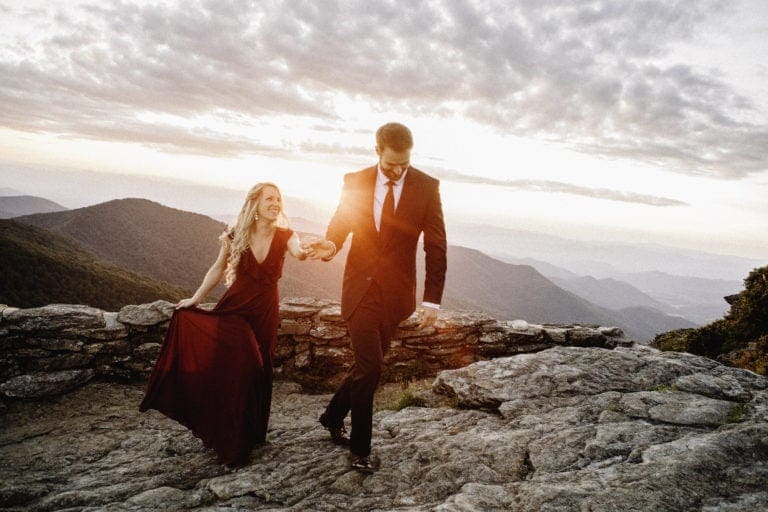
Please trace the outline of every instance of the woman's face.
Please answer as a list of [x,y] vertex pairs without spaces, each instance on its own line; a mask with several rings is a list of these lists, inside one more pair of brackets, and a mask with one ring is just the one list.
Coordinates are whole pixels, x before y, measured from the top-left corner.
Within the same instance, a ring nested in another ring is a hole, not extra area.
[[259,217],[267,220],[276,221],[282,209],[282,200],[279,192],[275,187],[267,186],[262,191],[262,192],[257,211]]

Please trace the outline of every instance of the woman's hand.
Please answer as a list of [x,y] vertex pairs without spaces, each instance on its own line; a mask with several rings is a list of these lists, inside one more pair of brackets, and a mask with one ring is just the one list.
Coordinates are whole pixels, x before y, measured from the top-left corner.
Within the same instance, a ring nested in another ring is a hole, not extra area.
[[188,308],[195,307],[199,302],[199,300],[198,300],[193,297],[191,298],[186,298],[179,301],[176,306],[175,309]]
[[317,260],[320,259],[326,261],[336,254],[335,245],[331,242],[324,239],[317,240],[312,240],[302,245],[305,251],[306,251],[309,258],[313,260]]

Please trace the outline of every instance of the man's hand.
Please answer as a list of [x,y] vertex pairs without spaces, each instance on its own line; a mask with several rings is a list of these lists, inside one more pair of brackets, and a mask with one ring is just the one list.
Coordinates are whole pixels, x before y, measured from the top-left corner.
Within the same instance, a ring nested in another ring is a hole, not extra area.
[[423,306],[419,308],[417,316],[417,321],[419,322],[418,329],[422,330],[430,326],[434,325],[437,319],[438,315],[438,309],[431,307]]
[[324,238],[320,240],[315,240],[309,243],[302,244],[302,248],[310,259],[314,260],[323,259],[327,259],[334,255],[335,249],[334,244]]

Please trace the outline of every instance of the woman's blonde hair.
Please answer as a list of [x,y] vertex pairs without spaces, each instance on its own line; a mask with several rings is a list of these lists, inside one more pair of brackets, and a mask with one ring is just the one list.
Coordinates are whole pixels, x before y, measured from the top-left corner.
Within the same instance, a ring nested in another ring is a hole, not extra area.
[[237,268],[244,252],[250,250],[249,246],[251,231],[257,222],[256,214],[265,188],[272,187],[276,190],[281,200],[281,210],[275,223],[277,227],[288,228],[289,224],[282,207],[282,196],[278,187],[269,181],[254,185],[249,191],[242,207],[234,224],[227,229],[219,238],[222,243],[229,245],[229,255],[227,261],[227,267],[225,271],[225,282],[228,287],[235,281]]

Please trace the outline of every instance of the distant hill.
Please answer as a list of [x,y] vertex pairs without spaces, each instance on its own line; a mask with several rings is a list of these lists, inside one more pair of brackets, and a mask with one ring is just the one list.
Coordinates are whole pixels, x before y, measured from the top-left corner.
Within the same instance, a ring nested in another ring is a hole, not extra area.
[[[73,238],[106,260],[136,272],[192,289],[197,287],[218,252],[217,238],[225,225],[206,216],[169,208],[144,199],[122,199],[71,211],[22,217],[16,220],[44,227]],[[668,326],[689,327],[690,323],[654,310],[637,309],[638,318],[630,321],[623,313],[595,305],[573,293],[563,290],[529,265],[512,265],[490,257],[477,250],[449,245],[449,266],[443,304],[446,308],[479,310],[501,319],[521,319],[542,323],[571,323],[575,322],[621,326],[629,336],[640,341],[649,340]],[[344,263],[348,243],[330,263],[300,261],[287,257],[280,286],[281,296],[302,296],[338,299],[340,295]],[[319,225],[300,219],[298,224],[320,231]],[[419,283],[423,282],[423,258],[419,257]]]
[[644,342],[652,339],[654,335],[667,330],[667,326],[672,325],[676,328],[689,327],[694,324],[682,318],[668,315],[652,308],[639,307],[621,311],[598,306],[573,293],[560,288],[529,265],[515,265],[502,262],[473,249],[450,245],[448,254],[449,270],[446,283],[445,304],[450,307],[455,298],[460,298],[462,302],[476,305],[476,309],[482,310],[500,319],[521,319],[541,323],[572,323],[577,322],[619,326],[633,339]]
[[62,211],[66,210],[66,208],[52,201],[39,197],[22,195],[4,196],[0,195],[0,219],[4,219],[33,214],[38,213],[45,213]]
[[[615,273],[615,277],[599,279],[589,276],[579,276],[563,268],[532,258],[512,258],[501,256],[502,261],[518,264],[529,264],[557,284],[596,304],[611,307],[606,301],[609,296],[619,300],[620,307],[645,306],[657,309],[673,316],[681,316],[697,324],[702,325],[721,317],[728,307],[723,297],[739,292],[742,288],[740,281],[675,275],[658,271],[630,273]],[[591,279],[597,283],[589,283]]]
[[699,324],[704,324],[721,317],[728,311],[728,305],[723,297],[737,293],[743,289],[742,281],[732,280],[712,279],[674,275],[657,271],[623,274],[616,276],[622,281],[630,284],[655,299],[672,306],[683,316]]
[[131,198],[111,201],[69,211],[18,217],[16,221],[44,228],[73,239],[105,260],[119,266],[153,278],[173,283],[188,289],[195,290],[219,251],[218,237],[225,228],[224,224],[203,215],[170,208],[148,200]]
[[500,319],[523,319],[533,322],[563,323],[580,322],[606,325],[615,322],[609,313],[577,296],[560,288],[543,276],[531,266],[508,264],[492,258],[477,250],[450,245],[448,254],[449,268],[446,283],[446,295],[449,300],[455,297],[478,306],[478,308]]
[[696,324],[682,317],[669,315],[654,308],[638,306],[622,308],[618,313],[618,324],[624,326],[625,332],[642,333],[643,338],[635,338],[644,341],[650,341],[657,335],[671,330],[697,327]]
[[503,255],[496,255],[492,254],[491,256],[504,262],[519,265],[530,265],[546,277],[550,279],[554,278],[569,279],[575,279],[580,277],[578,274],[549,263],[531,258],[514,258],[506,257]]
[[[65,212],[19,217],[16,221],[46,228],[71,238],[104,259],[129,270],[172,283],[190,290],[196,290],[218,253],[219,247],[218,237],[225,228],[225,224],[206,216],[171,208],[149,200],[130,198],[115,200]],[[287,258],[284,276],[280,283],[281,295],[286,296],[308,296],[322,298],[339,298],[343,260],[337,258],[329,264],[321,262],[299,262],[292,258]],[[224,287],[220,286],[210,295],[217,298],[223,293]]]
[[54,303],[70,303],[85,304],[113,311],[118,310],[124,305],[150,302],[159,299],[177,300],[187,294],[179,287],[153,280],[107,263],[70,240],[46,230],[8,220],[0,220],[0,259],[3,263],[3,278],[0,290],[0,303],[18,307],[34,307]]
[[630,284],[611,278],[597,279],[590,276],[584,276],[570,279],[550,278],[558,286],[588,300],[593,303],[602,307],[613,309],[620,309],[635,307],[645,307],[667,312],[673,314],[672,308],[666,304],[659,301],[644,293]]
[[[696,304],[690,298],[686,299],[689,306],[676,307],[664,302],[626,282],[611,278],[597,279],[590,276],[579,276],[556,266],[530,258],[519,261],[527,261],[560,287],[596,305],[610,310],[618,325],[623,326],[627,334],[633,334],[637,340],[647,341],[657,334],[670,330],[694,327],[707,321],[708,315],[716,316],[715,308],[705,302],[724,301],[719,293],[732,288],[735,283],[726,281],[684,277],[655,273],[627,274],[628,279],[649,287],[653,292],[666,298],[670,297],[669,291],[677,288],[684,297],[699,297],[705,304]],[[715,291],[710,290],[703,294],[701,288],[709,285]],[[649,276],[660,279],[647,279]],[[681,297],[676,297],[678,303]],[[686,313],[692,317],[686,317]]]

